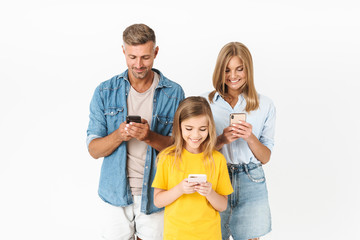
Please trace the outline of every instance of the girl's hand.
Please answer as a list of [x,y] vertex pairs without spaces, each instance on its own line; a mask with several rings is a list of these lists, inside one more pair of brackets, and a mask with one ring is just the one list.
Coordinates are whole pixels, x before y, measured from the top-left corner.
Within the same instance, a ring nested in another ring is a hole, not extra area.
[[205,182],[207,183],[202,183],[195,186],[195,191],[199,193],[201,195],[205,196],[205,197],[209,196],[210,192],[211,194],[212,188],[212,184],[209,182]]
[[195,189],[195,185],[198,183],[192,183],[194,182],[188,183],[187,178],[185,179],[181,182],[178,185],[183,194],[191,194],[195,192],[196,192]]

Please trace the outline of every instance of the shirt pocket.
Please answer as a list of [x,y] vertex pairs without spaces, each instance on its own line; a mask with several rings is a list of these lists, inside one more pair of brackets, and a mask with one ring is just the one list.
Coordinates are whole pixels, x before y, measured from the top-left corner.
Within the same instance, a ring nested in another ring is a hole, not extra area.
[[125,122],[124,109],[123,107],[109,107],[105,109],[104,113],[106,120],[108,131],[108,133],[110,133],[117,129],[124,120]]
[[156,132],[162,135],[167,136],[172,132],[173,121],[173,117],[165,116],[161,116],[157,115],[155,119],[156,119],[156,125],[155,123],[156,131]]

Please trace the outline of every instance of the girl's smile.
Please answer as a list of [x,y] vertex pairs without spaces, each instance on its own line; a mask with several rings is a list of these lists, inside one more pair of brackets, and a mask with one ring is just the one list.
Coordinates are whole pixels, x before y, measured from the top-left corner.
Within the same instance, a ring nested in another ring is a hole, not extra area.
[[205,141],[208,136],[208,125],[209,125],[207,117],[204,115],[199,115],[201,116],[192,117],[185,120],[181,123],[181,128],[182,136],[185,142],[184,147],[185,145],[185,149],[192,153],[201,153],[202,151],[201,144]]

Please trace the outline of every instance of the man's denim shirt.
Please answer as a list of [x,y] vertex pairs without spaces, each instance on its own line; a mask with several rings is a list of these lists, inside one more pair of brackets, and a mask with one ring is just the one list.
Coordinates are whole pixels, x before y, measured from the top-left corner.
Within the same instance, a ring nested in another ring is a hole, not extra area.
[[[87,134],[87,147],[93,139],[107,136],[117,129],[121,123],[126,120],[127,112],[127,96],[129,92],[130,86],[128,78],[128,69],[126,71],[100,84],[96,89],[90,104],[90,119]],[[100,197],[106,202],[116,206],[126,206],[133,203],[132,196],[127,176],[127,142],[124,141],[112,154],[104,158],[102,165],[98,192]],[[159,70],[151,69],[160,75],[160,79],[158,85],[155,90],[153,102],[153,115],[150,130],[162,135],[167,136],[171,135],[174,115],[180,101],[184,99],[184,92],[180,85],[164,77]],[[141,212],[148,214],[162,210],[154,206],[154,191],[151,185],[156,172],[156,163],[157,151],[148,145],[145,164],[141,204]]]

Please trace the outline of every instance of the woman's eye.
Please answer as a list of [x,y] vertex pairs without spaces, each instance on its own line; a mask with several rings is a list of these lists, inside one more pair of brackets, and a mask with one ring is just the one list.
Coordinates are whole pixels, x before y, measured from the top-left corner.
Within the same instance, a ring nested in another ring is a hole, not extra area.
[[239,68],[236,70],[240,71],[243,71],[243,68]]

